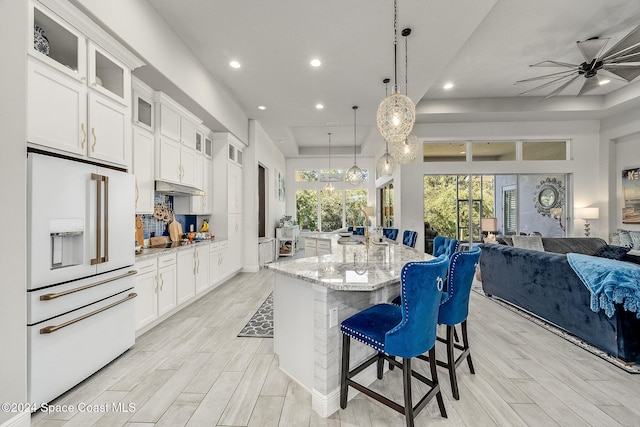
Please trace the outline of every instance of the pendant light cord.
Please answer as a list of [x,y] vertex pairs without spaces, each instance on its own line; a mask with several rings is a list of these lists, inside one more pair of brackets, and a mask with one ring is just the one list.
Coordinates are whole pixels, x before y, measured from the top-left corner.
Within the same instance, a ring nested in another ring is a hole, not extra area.
[[397,0],[394,0],[394,93],[398,93],[397,72],[397,67],[398,69],[397,62]]
[[356,112],[358,108],[358,106],[353,106],[354,116],[354,165],[356,165],[357,164],[356,159],[356,128],[357,124],[356,117]]
[[328,133],[329,139],[329,173],[331,173],[331,133]]

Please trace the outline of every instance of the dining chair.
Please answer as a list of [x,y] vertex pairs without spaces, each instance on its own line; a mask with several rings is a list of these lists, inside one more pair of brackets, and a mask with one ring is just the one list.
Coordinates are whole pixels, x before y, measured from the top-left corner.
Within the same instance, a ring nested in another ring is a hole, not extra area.
[[403,234],[403,238],[402,242],[403,244],[412,248],[415,248],[416,243],[417,239],[417,232],[415,231],[408,230],[404,230]]

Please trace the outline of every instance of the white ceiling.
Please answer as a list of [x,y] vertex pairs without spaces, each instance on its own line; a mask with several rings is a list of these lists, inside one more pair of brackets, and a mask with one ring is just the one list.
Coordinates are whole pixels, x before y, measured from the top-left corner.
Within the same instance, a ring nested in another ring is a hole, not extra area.
[[[249,118],[257,119],[287,158],[326,153],[328,132],[332,132],[332,153],[353,154],[353,106],[357,104],[357,146],[360,153],[370,156],[378,154],[384,142],[375,128],[375,114],[378,104],[385,96],[384,77],[394,78],[393,32],[393,0],[182,0],[148,0],[210,72],[238,102]],[[575,42],[593,37],[610,37],[609,48],[640,23],[640,0],[398,0],[398,80],[400,92],[405,92],[405,41],[400,33],[403,28],[410,27],[413,33],[408,37],[408,94],[417,104],[417,123],[475,121],[592,119],[606,117],[640,102],[640,82],[627,84],[615,80],[579,98],[575,96],[582,85],[576,81],[558,97],[542,101],[549,89],[523,96],[517,94],[535,86],[531,83],[514,84],[518,80],[558,71],[554,68],[529,68],[530,64],[549,59],[580,64],[583,60]],[[310,67],[309,61],[317,56],[322,62],[321,68]],[[243,66],[235,70],[228,65],[231,60],[238,60]],[[441,87],[450,80],[456,86],[447,92]],[[316,110],[315,103],[324,103],[324,110]],[[260,112],[257,105],[265,105],[267,109]]]

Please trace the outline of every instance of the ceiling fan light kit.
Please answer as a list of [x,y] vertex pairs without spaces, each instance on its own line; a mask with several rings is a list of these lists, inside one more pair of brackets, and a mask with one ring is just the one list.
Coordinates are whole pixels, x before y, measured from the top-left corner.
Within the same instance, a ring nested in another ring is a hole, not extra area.
[[388,95],[379,105],[377,110],[376,119],[377,126],[380,133],[385,140],[391,143],[400,143],[405,140],[412,130],[415,122],[415,105],[408,96],[398,93],[397,76],[397,0],[394,0],[394,86],[391,95]]
[[610,38],[599,38],[595,37],[582,41],[578,41],[577,45],[583,56],[584,62],[577,64],[548,60],[532,65],[530,67],[560,67],[569,69],[532,78],[517,81],[516,83],[550,80],[518,95],[525,95],[538,90],[558,85],[553,91],[546,95],[544,99],[558,95],[567,87],[581,77],[585,79],[577,96],[581,96],[606,83],[611,79],[621,80],[627,83],[633,80],[640,75],[640,25],[633,30],[606,52],[604,50]]

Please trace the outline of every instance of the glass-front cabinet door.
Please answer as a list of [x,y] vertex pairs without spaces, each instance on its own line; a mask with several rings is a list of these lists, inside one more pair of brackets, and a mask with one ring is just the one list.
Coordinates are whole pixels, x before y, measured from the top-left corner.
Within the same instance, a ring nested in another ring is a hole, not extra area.
[[110,55],[102,50],[94,44],[89,41],[89,78],[88,82],[89,86],[99,92],[123,103],[126,103],[125,98],[125,88],[131,88],[130,76],[130,72],[118,61]]

